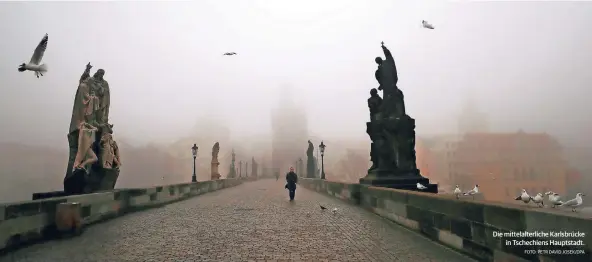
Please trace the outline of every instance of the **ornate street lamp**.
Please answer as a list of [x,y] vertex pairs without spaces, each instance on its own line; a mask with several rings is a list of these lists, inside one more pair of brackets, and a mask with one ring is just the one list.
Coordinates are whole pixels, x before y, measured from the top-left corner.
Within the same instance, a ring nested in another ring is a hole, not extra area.
[[324,154],[326,146],[322,141],[320,145],[319,146],[322,162],[321,173],[321,179],[325,179],[324,164]]
[[193,161],[193,169],[192,182],[197,182],[196,175],[196,159],[198,150],[198,146],[194,143],[193,147],[190,149],[192,149]]

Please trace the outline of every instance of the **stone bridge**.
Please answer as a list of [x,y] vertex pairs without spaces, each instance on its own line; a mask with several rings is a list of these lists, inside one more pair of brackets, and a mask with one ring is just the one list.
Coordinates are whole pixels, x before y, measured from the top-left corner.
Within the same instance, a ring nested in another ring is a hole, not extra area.
[[[590,261],[591,224],[589,219],[567,212],[504,206],[469,200],[457,200],[431,194],[332,182],[314,179],[301,179],[295,202],[290,202],[282,180],[264,179],[249,181],[242,179],[227,179],[144,189],[120,189],[108,192],[7,204],[0,207],[0,248],[4,249],[0,262],[9,261],[230,261],[536,261],[545,258],[549,261]],[[548,251],[550,248],[532,246],[519,248],[503,245],[501,238],[493,238],[493,232],[532,231],[536,230],[550,232],[559,230],[585,232],[582,246],[565,249],[572,253],[586,252],[578,255],[547,256],[532,254],[528,249]],[[73,202],[80,202],[80,212],[85,228],[81,235],[50,240],[57,205]],[[326,206],[328,210],[321,210],[319,205]]]

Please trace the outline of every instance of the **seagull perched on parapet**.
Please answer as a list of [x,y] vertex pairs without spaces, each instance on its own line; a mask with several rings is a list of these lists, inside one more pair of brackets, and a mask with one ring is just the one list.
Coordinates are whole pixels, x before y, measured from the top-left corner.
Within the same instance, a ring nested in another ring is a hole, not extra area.
[[40,64],[47,46],[48,40],[48,34],[45,34],[44,36],[36,48],[32,57],[29,63],[27,64],[24,63],[19,66],[18,71],[23,72],[27,70],[34,71],[38,79],[40,75],[43,76],[43,73],[47,72],[47,66],[44,64]]
[[473,197],[474,200],[474,195],[478,193],[479,193],[479,186],[476,184],[474,188],[471,190],[465,193],[463,193],[464,196],[468,196],[469,195]]
[[562,204],[561,197],[560,195],[552,191],[548,191],[550,192],[545,193],[545,195],[548,195],[549,202],[551,203],[551,207],[554,208],[557,206]]
[[434,27],[426,21],[424,20],[422,20],[422,26],[425,28],[430,29],[434,29]]
[[544,201],[543,195],[542,193],[538,193],[535,197],[532,197],[532,202],[536,203],[539,207],[543,207],[544,205],[543,201]]
[[416,184],[417,189],[422,190],[424,190],[428,188],[423,185],[419,183]]
[[524,202],[524,203],[528,204],[532,198],[527,192],[525,189],[522,189],[522,194],[515,198],[515,200],[519,200]]
[[228,53],[224,53],[223,55],[228,56],[237,55],[237,53],[235,52],[226,52]]
[[454,193],[457,199],[459,199],[459,195],[463,193],[462,192],[460,188],[459,189],[459,185],[456,185],[456,186],[453,193]]
[[560,205],[561,206],[565,206],[570,207],[572,208],[572,212],[576,212],[576,207],[582,206],[583,202],[582,196],[586,196],[585,195],[581,193],[577,193],[575,198],[565,202]]

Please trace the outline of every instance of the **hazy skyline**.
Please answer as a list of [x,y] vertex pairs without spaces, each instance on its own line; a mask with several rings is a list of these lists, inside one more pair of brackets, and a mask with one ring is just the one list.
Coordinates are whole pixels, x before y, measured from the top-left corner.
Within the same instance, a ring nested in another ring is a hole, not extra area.
[[[201,117],[220,118],[234,137],[270,134],[270,112],[280,100],[280,88],[287,85],[293,88],[291,95],[306,110],[310,133],[320,137],[342,137],[366,139],[364,122],[368,120],[367,98],[370,89],[378,86],[374,76],[374,57],[382,55],[379,42],[384,41],[395,57],[400,76],[399,87],[403,90],[408,113],[417,120],[417,133],[448,133],[456,131],[456,122],[464,97],[472,93],[481,109],[491,117],[491,126],[494,131],[514,131],[549,132],[568,144],[589,145],[587,134],[592,131],[592,124],[587,112],[592,76],[587,72],[592,66],[592,33],[588,27],[592,21],[592,2],[477,2],[411,1],[219,1],[161,2],[0,2],[0,84],[3,94],[0,98],[0,119],[3,123],[0,142],[17,142],[67,147],[66,137],[77,83],[86,63],[92,62],[93,72],[104,67],[111,89],[111,121],[114,125],[115,137],[128,139],[136,143],[171,140],[188,135]],[[19,73],[16,66],[29,60],[35,47],[45,33],[49,33],[49,44],[43,60],[50,70],[38,80],[31,72]],[[436,26],[435,31],[420,28],[424,19]],[[236,51],[238,56],[228,57],[221,54]]]

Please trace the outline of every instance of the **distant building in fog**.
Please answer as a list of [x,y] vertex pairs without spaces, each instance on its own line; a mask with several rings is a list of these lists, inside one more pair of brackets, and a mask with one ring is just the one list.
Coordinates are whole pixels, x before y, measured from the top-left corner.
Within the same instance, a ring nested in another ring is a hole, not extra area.
[[464,135],[462,140],[456,143],[455,149],[451,154],[451,160],[449,164],[449,174],[450,182],[461,185],[464,190],[472,188],[474,184],[479,184],[486,200],[506,202],[514,202],[513,198],[519,194],[524,187],[530,194],[543,193],[551,190],[560,194],[566,194],[567,175],[570,169],[562,154],[562,149],[558,141],[546,133],[525,133],[521,131],[514,133],[473,133]]
[[484,112],[480,110],[473,97],[469,97],[465,102],[461,110],[458,120],[458,129],[460,134],[473,133],[485,133],[490,131],[489,116]]
[[280,104],[272,111],[272,169],[281,173],[287,173],[290,166],[293,166],[294,162],[300,158],[306,163],[306,151],[308,146],[307,142],[308,138],[308,126],[306,114],[304,109],[296,104],[288,91],[282,94],[280,100]]
[[452,154],[456,148],[456,144],[460,138],[458,135],[441,135],[428,138],[417,138],[416,143],[416,159],[418,168],[423,176],[430,179],[430,182],[439,184],[439,190],[442,192],[450,191],[454,189],[454,185],[451,181],[450,177],[449,164]]

